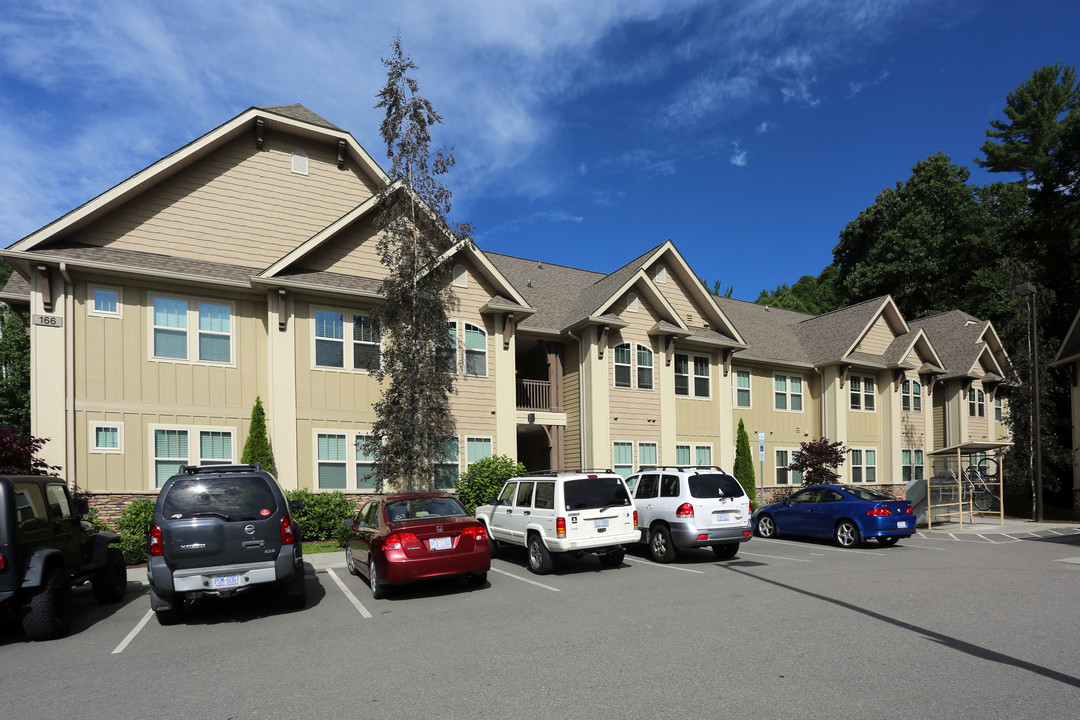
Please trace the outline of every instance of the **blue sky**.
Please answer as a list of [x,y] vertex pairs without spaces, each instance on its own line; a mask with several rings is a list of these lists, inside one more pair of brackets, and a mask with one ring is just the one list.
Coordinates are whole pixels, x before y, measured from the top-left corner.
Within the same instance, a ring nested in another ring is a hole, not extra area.
[[301,103],[352,133],[380,164],[385,158],[374,105],[393,35],[399,30],[424,94],[445,117],[435,141],[455,148],[458,164],[445,182],[454,194],[453,220],[473,223],[478,244],[487,250],[607,272],[670,238],[701,276],[734,286],[734,296],[745,300],[830,264],[839,233],[881,190],[907,178],[914,163],[940,149],[971,169],[976,183],[1013,178],[988,175],[972,165],[991,119],[1001,118],[1006,96],[1041,64],[1079,62],[1080,2],[1038,0],[775,0],[513,0],[177,2],[51,0],[5,3],[0,15],[0,216],[7,246],[251,106]]

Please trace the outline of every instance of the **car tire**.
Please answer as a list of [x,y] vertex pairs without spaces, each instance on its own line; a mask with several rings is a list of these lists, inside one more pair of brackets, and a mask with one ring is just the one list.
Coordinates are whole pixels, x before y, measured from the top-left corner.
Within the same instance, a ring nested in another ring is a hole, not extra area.
[[355,564],[355,560],[352,554],[352,550],[349,546],[345,548],[346,565],[350,574],[355,576],[360,574]]
[[111,547],[107,549],[105,566],[99,569],[92,579],[92,587],[96,600],[101,604],[115,603],[120,601],[125,597],[127,588],[127,570],[123,555],[119,548]]
[[837,524],[834,530],[834,539],[839,546],[845,548],[855,548],[862,544],[861,534],[857,526],[851,520],[843,520]]
[[551,572],[554,564],[551,556],[543,541],[539,535],[534,533],[529,538],[527,547],[528,551],[528,569],[535,574],[544,575]]
[[623,564],[625,553],[621,548],[620,550],[599,555],[599,559],[602,565],[605,567],[611,568],[618,567]]
[[771,538],[776,538],[779,534],[775,521],[771,515],[765,514],[759,517],[756,524],[757,533],[760,537],[768,539]]
[[886,537],[878,537],[877,542],[883,546],[889,547],[897,544],[900,538],[896,536],[890,536]]
[[726,544],[721,544],[713,545],[712,549],[717,557],[722,560],[725,560],[733,558],[737,555],[739,548],[739,543],[728,543]]
[[66,575],[60,567],[53,567],[47,571],[42,584],[28,593],[24,604],[22,623],[25,634],[31,640],[46,640],[58,638],[66,634],[70,628],[73,605],[72,592]]
[[501,544],[496,540],[492,538],[491,539],[489,534],[489,543],[490,555],[492,558],[496,557],[501,549]]
[[676,550],[672,542],[669,529],[664,525],[660,524],[651,529],[649,535],[649,548],[652,559],[659,563],[670,563],[676,558]]
[[303,609],[306,605],[307,600],[306,581],[305,573],[302,569],[298,577],[288,582],[282,589],[282,598],[284,606],[288,609],[296,610]]
[[383,599],[386,597],[386,587],[383,583],[380,578],[373,558],[369,556],[368,561],[368,583],[374,600]]
[[467,584],[471,587],[483,587],[487,582],[487,572],[482,572],[478,573],[472,573],[467,576]]

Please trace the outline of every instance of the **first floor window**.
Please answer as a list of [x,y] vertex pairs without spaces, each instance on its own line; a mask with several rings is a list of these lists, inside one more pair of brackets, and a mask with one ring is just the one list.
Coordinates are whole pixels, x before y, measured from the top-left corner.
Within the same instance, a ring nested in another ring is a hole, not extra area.
[[347,489],[346,444],[346,436],[342,434],[325,434],[319,433],[317,437],[317,485],[318,489],[341,490]]
[[491,457],[492,453],[492,441],[490,438],[468,437],[466,440],[466,466],[471,465],[472,463],[485,458]]
[[691,463],[692,449],[690,445],[676,445],[676,466],[689,466]]
[[92,450],[96,452],[117,453],[122,451],[122,430],[120,424],[95,424],[91,426],[92,441],[93,443]]
[[922,449],[901,449],[902,471],[902,478],[905,483],[924,479],[924,454]]
[[851,462],[852,482],[857,483],[872,483],[876,482],[876,450],[872,449],[851,449]]
[[699,466],[713,466],[712,455],[712,447],[709,445],[698,445],[695,449],[696,460],[695,464]]
[[442,456],[436,459],[434,470],[434,484],[436,490],[454,490],[457,486],[459,475],[459,442],[457,437],[450,437],[445,441]]
[[115,289],[103,288],[92,288],[92,292],[90,313],[94,314],[112,316],[119,316],[120,312],[119,291]]
[[789,450],[775,450],[776,470],[776,485],[801,485],[803,482],[803,475],[802,471],[796,470],[790,470],[786,467],[793,461],[794,452]]
[[376,490],[375,461],[374,453],[367,451],[367,443],[372,436],[366,435],[358,435],[354,443],[355,453],[356,485],[359,490]]
[[222,464],[228,464],[233,461],[232,442],[232,431],[205,430],[200,432],[200,456],[199,461],[201,465]]
[[188,435],[187,430],[167,429],[156,429],[154,433],[154,459],[156,487],[161,488],[168,478],[179,473],[181,466],[188,464],[189,460]]
[[629,442],[614,442],[613,447],[613,457],[614,471],[620,475],[625,479],[633,472],[633,443]]
[[657,466],[657,443],[638,442],[638,467],[649,466]]

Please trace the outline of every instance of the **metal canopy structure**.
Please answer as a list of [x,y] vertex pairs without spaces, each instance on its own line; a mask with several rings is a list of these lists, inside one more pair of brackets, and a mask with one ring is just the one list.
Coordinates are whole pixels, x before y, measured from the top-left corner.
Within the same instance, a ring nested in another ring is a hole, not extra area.
[[1004,484],[1002,457],[1005,450],[1014,444],[1009,442],[973,441],[929,452],[928,456],[938,459],[934,464],[934,472],[928,482],[927,493],[927,526],[932,529],[935,509],[948,511],[939,515],[952,516],[954,508],[962,531],[965,511],[970,525],[974,522],[974,516],[980,499],[996,498],[997,510],[977,509],[980,515],[997,515],[1004,526],[1003,490]]

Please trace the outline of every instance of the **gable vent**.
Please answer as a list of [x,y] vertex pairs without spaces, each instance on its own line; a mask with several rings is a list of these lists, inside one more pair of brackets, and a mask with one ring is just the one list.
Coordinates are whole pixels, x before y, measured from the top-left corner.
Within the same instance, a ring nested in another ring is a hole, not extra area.
[[293,173],[307,176],[309,172],[308,167],[308,157],[303,151],[293,151],[291,158],[291,169]]

